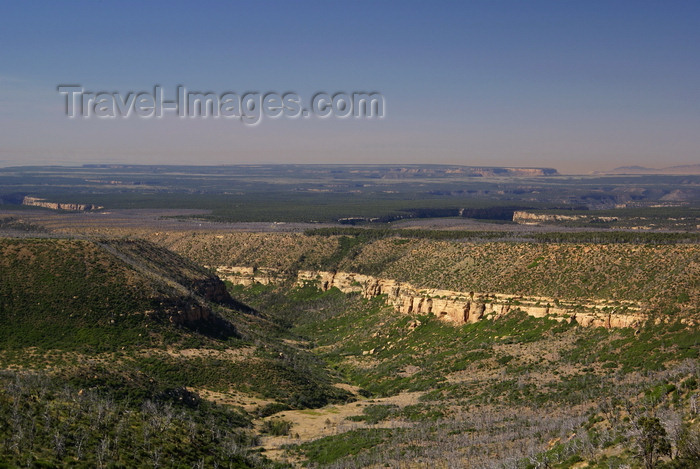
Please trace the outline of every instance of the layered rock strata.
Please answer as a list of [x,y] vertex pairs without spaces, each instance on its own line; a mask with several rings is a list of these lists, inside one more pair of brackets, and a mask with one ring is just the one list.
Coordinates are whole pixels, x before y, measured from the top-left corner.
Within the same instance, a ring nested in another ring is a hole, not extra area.
[[[403,314],[433,314],[440,319],[456,324],[473,323],[483,319],[494,319],[518,310],[536,318],[549,317],[559,321],[575,322],[584,327],[622,328],[639,326],[648,318],[640,310],[639,305],[631,302],[618,302],[614,304],[604,301],[573,302],[544,297],[509,295],[496,293],[462,292],[438,289],[418,288],[405,282],[348,272],[299,271],[296,278],[297,285],[312,284],[325,291],[335,287],[345,293],[359,293],[368,298],[386,294],[387,302]],[[283,281],[286,277],[272,269],[255,269],[251,267],[218,267],[217,272],[222,278],[235,284],[250,285],[254,283],[269,284]]]
[[41,207],[55,210],[78,211],[83,211],[98,210],[104,208],[104,207],[92,204],[72,203],[67,203],[49,202],[44,199],[35,197],[25,196],[22,201],[22,205]]

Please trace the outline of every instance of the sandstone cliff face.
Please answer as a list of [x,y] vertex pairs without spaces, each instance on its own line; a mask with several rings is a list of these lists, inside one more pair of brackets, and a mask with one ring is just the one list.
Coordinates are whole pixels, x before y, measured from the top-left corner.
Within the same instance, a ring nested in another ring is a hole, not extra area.
[[[528,297],[490,293],[464,292],[436,289],[419,289],[408,283],[349,272],[299,271],[297,277],[297,284],[302,285],[312,283],[324,291],[333,288],[337,288],[345,293],[359,293],[368,298],[386,294],[387,300],[397,311],[406,314],[433,314],[442,320],[456,324],[472,323],[484,319],[494,319],[518,310],[536,318],[549,317],[559,321],[575,322],[585,327],[602,327],[609,328],[638,327],[646,320],[646,316],[639,311],[639,306],[631,302],[613,305],[600,301],[593,301],[575,304],[544,297]],[[247,285],[254,283],[259,278],[268,284],[284,280],[281,276],[272,274],[269,270],[259,273],[254,269],[247,267],[219,267],[218,272],[232,282]]]
[[283,282],[284,278],[276,269],[233,266],[221,266],[216,268],[217,274],[221,279],[228,281],[234,284],[248,286],[256,283],[266,285]]
[[578,215],[538,214],[522,211],[516,211],[513,215],[513,221],[522,224],[538,224],[542,222],[565,221],[579,220],[585,217]]
[[582,326],[603,327],[610,328],[639,326],[647,317],[639,312],[639,307],[630,303],[626,304],[623,311],[615,311],[612,307],[601,302],[578,304],[567,304],[550,298],[517,296],[487,293],[463,292],[435,289],[417,289],[410,284],[358,274],[342,272],[337,273],[308,271],[300,271],[298,277],[298,283],[315,282],[324,290],[335,287],[344,292],[361,292],[366,298],[385,294],[389,303],[404,314],[433,314],[443,320],[458,324],[471,323],[484,319],[494,319],[507,314],[512,311],[520,310],[533,317],[543,317],[548,316],[560,321],[576,322]]
[[22,201],[22,205],[34,206],[52,209],[55,210],[80,211],[85,211],[102,209],[103,207],[90,204],[61,203],[44,201],[44,199],[26,196]]
[[525,211],[515,211],[513,215],[513,221],[520,224],[535,225],[542,223],[562,221],[569,221],[584,220],[606,222],[617,221],[619,217],[591,217],[587,215],[575,215],[553,214],[538,214]]

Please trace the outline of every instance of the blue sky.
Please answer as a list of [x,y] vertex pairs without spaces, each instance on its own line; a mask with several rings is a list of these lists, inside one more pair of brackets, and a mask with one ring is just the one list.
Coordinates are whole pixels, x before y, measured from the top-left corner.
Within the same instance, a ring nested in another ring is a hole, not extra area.
[[[477,165],[551,166],[566,172],[585,172],[633,164],[657,167],[700,162],[700,2],[539,1],[385,2],[147,2],[4,2],[0,8],[0,166],[23,164],[66,164],[91,162],[227,164],[244,163],[435,163]],[[56,92],[57,84],[76,83],[91,91],[146,91],[158,83],[172,96],[178,83],[195,90],[216,92],[293,91],[308,100],[316,91],[380,91],[386,99],[386,117],[381,120],[327,119],[265,120],[253,127],[222,119],[67,119],[63,114],[63,97]]]

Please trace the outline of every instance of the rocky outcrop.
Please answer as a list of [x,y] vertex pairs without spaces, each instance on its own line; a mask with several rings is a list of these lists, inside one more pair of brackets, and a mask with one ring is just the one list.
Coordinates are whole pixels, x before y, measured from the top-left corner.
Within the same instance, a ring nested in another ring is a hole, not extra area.
[[86,211],[102,209],[104,207],[91,204],[64,203],[54,202],[49,202],[44,199],[35,197],[25,196],[22,201],[22,205],[35,206],[56,210],[77,211]]
[[513,221],[520,224],[534,225],[545,222],[564,221],[573,221],[582,219],[584,216],[577,215],[539,214],[523,211],[515,211],[513,215]]
[[286,278],[280,272],[274,269],[264,268],[245,267],[233,266],[221,266],[216,268],[217,275],[222,279],[237,285],[249,286],[255,283],[266,285],[280,283]]
[[189,327],[191,328],[200,326],[218,318],[208,306],[197,301],[193,298],[171,298],[161,298],[158,302],[156,308],[145,312],[148,317],[160,321],[165,321],[176,325]]
[[553,214],[541,214],[524,211],[515,211],[513,215],[513,221],[520,224],[531,225],[536,225],[542,223],[546,223],[566,221],[575,221],[582,220],[602,222],[608,222],[617,221],[619,217],[609,217],[599,216],[593,217],[586,215],[575,215]]
[[[641,311],[639,305],[629,302],[612,303],[604,301],[573,302],[543,297],[508,295],[492,293],[464,292],[436,289],[420,289],[408,283],[350,272],[299,271],[296,280],[298,285],[313,284],[325,291],[335,287],[345,293],[358,293],[368,298],[386,294],[387,302],[403,314],[433,314],[440,319],[456,324],[473,323],[483,319],[494,319],[518,310],[537,318],[549,317],[559,321],[575,322],[584,327],[622,328],[640,326],[647,318]],[[250,285],[260,279],[267,284],[282,281],[285,277],[268,269],[258,274],[256,269],[245,267],[221,267],[216,270],[221,275],[229,273],[226,279],[236,283]]]
[[224,283],[218,278],[213,276],[194,281],[192,286],[195,292],[196,293],[205,299],[220,304],[226,304],[231,303],[232,299]]
[[226,338],[239,335],[234,325],[213,311],[209,305],[201,302],[195,298],[192,297],[188,298],[163,298],[156,309],[145,312],[151,318],[159,321],[166,322],[191,329],[212,337],[222,338]]
[[197,326],[209,321],[212,317],[212,312],[210,308],[201,304],[189,303],[165,308],[164,313],[170,323],[179,325],[192,326]]

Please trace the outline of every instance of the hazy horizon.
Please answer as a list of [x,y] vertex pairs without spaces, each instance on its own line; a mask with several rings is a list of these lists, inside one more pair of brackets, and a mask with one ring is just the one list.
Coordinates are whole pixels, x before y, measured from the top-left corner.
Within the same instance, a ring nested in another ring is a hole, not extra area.
[[[436,164],[482,166],[551,167],[563,174],[584,174],[632,165],[659,168],[700,163],[700,3],[583,2],[475,2],[462,5],[420,2],[329,4],[325,2],[201,5],[191,9],[180,3],[135,3],[7,4],[0,7],[0,146],[0,167],[26,165],[137,164]],[[381,119],[263,119],[256,127],[225,119],[135,118],[121,119],[67,118],[58,85],[75,83],[90,91],[126,94],[162,86],[170,97],[178,84],[201,92],[296,92],[306,100],[317,92],[380,92],[386,100],[386,116]]]
[[[695,163],[654,167],[647,167],[636,165],[625,165],[613,168],[597,169],[592,169],[585,172],[563,171],[559,168],[550,166],[502,165],[491,165],[487,164],[481,165],[438,163],[408,163],[404,162],[378,163],[326,163],[322,162],[310,163],[281,162],[271,163],[194,163],[151,162],[133,163],[114,161],[106,161],[102,162],[67,162],[63,163],[57,162],[42,164],[36,163],[4,164],[0,163],[0,168],[5,169],[19,167],[49,167],[78,168],[87,165],[114,166],[171,166],[175,167],[184,166],[199,167],[272,166],[282,166],[286,165],[301,166],[349,166],[353,167],[366,166],[393,166],[397,167],[418,165],[427,166],[502,167],[527,169],[531,168],[536,169],[544,168],[557,170],[559,176],[588,176],[609,173],[616,169],[629,168],[635,168],[651,170],[659,170],[688,167],[693,167],[693,172],[687,174],[696,174],[696,169],[700,164]],[[656,174],[673,174],[682,175],[686,173],[663,173]]]

